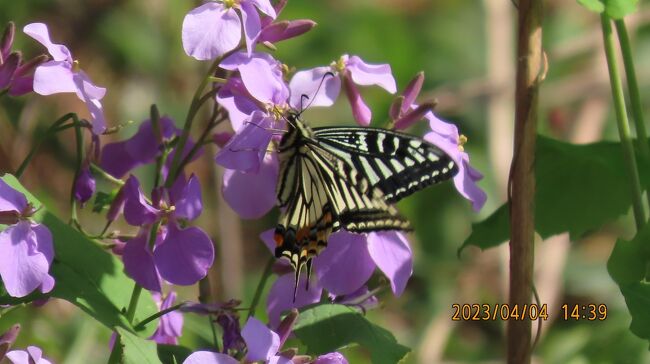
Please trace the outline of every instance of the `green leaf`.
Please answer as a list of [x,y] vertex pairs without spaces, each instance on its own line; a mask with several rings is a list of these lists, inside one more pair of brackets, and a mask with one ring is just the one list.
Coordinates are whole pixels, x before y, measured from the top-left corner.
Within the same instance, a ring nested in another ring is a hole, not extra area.
[[630,330],[639,337],[645,339],[650,340],[650,308],[650,283],[642,282],[636,282],[634,283],[621,285],[620,288],[632,317],[632,321],[630,325]]
[[392,364],[400,362],[410,352],[409,348],[399,344],[390,332],[372,323],[356,311],[344,305],[325,304],[303,310],[300,314],[298,322],[293,331],[296,335],[307,347],[307,354],[316,355],[328,353],[353,343],[359,344],[370,352],[373,364]]
[[92,211],[96,213],[99,213],[110,205],[113,201],[116,196],[119,189],[116,189],[110,193],[100,192],[102,191],[97,192],[94,201]]
[[171,345],[165,345],[159,344],[157,347],[157,351],[159,359],[164,363],[183,363],[188,356],[192,353],[192,350],[188,348],[183,346]]
[[605,6],[603,2],[599,0],[578,0],[578,4],[579,3],[588,9],[592,11],[597,13],[601,13],[605,10]]
[[631,241],[627,241],[618,239],[610,256],[607,263],[607,268],[610,275],[617,284],[622,285],[628,283],[638,282],[644,279],[646,268],[646,264],[649,256],[647,247],[650,241],[650,224],[646,224]]
[[[123,313],[128,305],[135,282],[125,275],[122,262],[76,230],[64,223],[44,208],[40,209],[32,219],[47,226],[52,233],[55,253],[54,261],[50,270],[56,281],[55,288],[48,296],[64,299],[74,304],[109,328],[121,327],[133,330]],[[140,295],[134,321],[134,325],[159,311],[158,310],[149,292],[145,290]],[[43,205],[25,189],[14,176],[7,174],[0,178],[11,186],[25,194],[29,201],[37,208]],[[18,299],[5,295],[0,296],[0,304],[14,304],[47,297],[37,292],[23,299]],[[149,324],[138,334],[146,337],[151,335],[157,326],[157,319]]]
[[[622,152],[619,142],[602,142],[585,145],[576,145],[538,136],[536,153],[536,179],[537,187],[535,200],[536,230],[543,238],[568,231],[574,239],[627,212],[632,203],[622,159]],[[509,239],[509,218],[508,205],[504,204],[486,219],[473,225],[471,234],[464,243],[461,250],[470,244],[484,249],[498,245]],[[649,172],[642,169],[641,173],[647,175]]]
[[116,328],[120,336],[120,343],[122,346],[122,356],[124,364],[158,364],[162,362],[158,357],[157,344],[152,341],[143,339],[127,330],[120,328]]
[[638,0],[578,0],[579,3],[588,9],[597,13],[602,13],[603,11],[610,17],[614,19],[621,19],[627,15],[636,12]]

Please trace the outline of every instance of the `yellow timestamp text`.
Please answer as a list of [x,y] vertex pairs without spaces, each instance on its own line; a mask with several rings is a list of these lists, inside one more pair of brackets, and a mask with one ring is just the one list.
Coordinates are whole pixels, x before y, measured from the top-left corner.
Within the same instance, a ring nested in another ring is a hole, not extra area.
[[599,304],[592,303],[588,304],[563,304],[561,307],[561,315],[562,319],[566,321],[571,320],[603,321],[607,318],[607,308],[606,304]]
[[500,304],[452,304],[452,321],[493,321],[500,320],[504,321],[511,320],[536,320],[540,319],[544,320],[548,320],[548,311],[547,304],[526,304],[520,305]]

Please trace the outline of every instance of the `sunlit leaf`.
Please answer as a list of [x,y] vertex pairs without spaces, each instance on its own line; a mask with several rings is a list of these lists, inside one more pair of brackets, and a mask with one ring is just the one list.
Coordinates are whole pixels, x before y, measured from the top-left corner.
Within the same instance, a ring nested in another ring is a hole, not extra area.
[[398,343],[390,332],[370,322],[362,315],[356,311],[344,305],[325,304],[307,309],[300,313],[299,320],[293,331],[296,335],[307,347],[307,354],[318,355],[334,351],[350,344],[359,344],[370,352],[372,362],[376,364],[391,364],[400,362],[409,353],[410,349]]
[[[129,303],[135,282],[125,275],[122,262],[109,252],[101,248],[78,231],[63,222],[44,208],[40,209],[33,219],[47,226],[52,233],[55,252],[55,256],[50,272],[56,280],[54,290],[46,296],[36,293],[22,299],[16,299],[5,294],[0,297],[0,305],[31,301],[49,296],[66,300],[74,304],[109,328],[120,327],[131,328],[123,313]],[[135,315],[134,324],[156,313],[158,310],[149,292],[145,290],[140,295]],[[24,193],[30,202],[37,208],[43,205],[26,190],[14,176],[7,174],[0,178],[14,188]],[[151,335],[157,326],[157,320],[146,326],[140,334],[145,337]]]
[[[620,144],[615,142],[602,142],[585,145],[575,145],[540,136],[537,141],[536,164],[535,230],[544,238],[568,231],[574,239],[591,230],[595,229],[627,212],[631,204],[631,196],[624,166]],[[509,238],[509,213],[507,204],[504,204],[486,219],[473,225],[471,234],[463,244],[463,248],[470,244],[484,249],[501,244]],[[649,171],[641,170],[642,175],[647,175]]]

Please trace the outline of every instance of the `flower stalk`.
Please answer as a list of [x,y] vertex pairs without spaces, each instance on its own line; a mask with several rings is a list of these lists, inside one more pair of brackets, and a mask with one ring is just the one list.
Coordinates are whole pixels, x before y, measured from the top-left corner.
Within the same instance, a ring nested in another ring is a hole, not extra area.
[[[622,55],[627,82],[628,90],[637,137],[637,147],[640,153],[641,160],[640,162],[646,165],[650,164],[650,147],[643,114],[639,89],[631,48],[630,41],[624,19],[618,19],[614,21],[616,28]],[[647,195],[648,202],[650,205],[650,194]]]
[[18,168],[14,174],[18,179],[20,178],[33,158],[40,147],[45,140],[53,135],[57,132],[67,129],[68,127],[63,128],[61,125],[68,120],[71,119],[76,123],[78,123],[77,117],[75,113],[69,113],[64,115],[60,118],[55,121],[48,129],[45,133],[32,147],[30,151]]
[[642,201],[642,190],[632,141],[624,98],[623,88],[619,72],[614,49],[614,38],[611,25],[611,19],[604,12],[601,16],[601,23],[605,50],[612,94],[616,116],[617,126],[623,152],[623,158],[630,185],[630,191],[632,195],[632,204],[637,230],[640,230],[645,223],[646,217]]

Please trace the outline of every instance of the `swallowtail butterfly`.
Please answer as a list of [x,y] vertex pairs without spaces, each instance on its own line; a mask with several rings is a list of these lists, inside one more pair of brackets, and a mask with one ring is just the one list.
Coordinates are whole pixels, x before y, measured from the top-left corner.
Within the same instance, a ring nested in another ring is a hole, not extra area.
[[287,117],[288,131],[283,135],[278,148],[280,167],[279,180],[277,186],[277,199],[282,212],[274,234],[276,258],[287,257],[295,272],[295,283],[297,288],[301,268],[306,267],[309,282],[312,260],[327,244],[329,235],[342,228],[356,233],[384,230],[408,230],[410,226],[392,204],[424,187],[449,179],[458,172],[458,168],[450,157],[437,147],[411,135],[385,129],[364,127],[335,127],[311,128],[302,121],[298,113],[290,112]]

